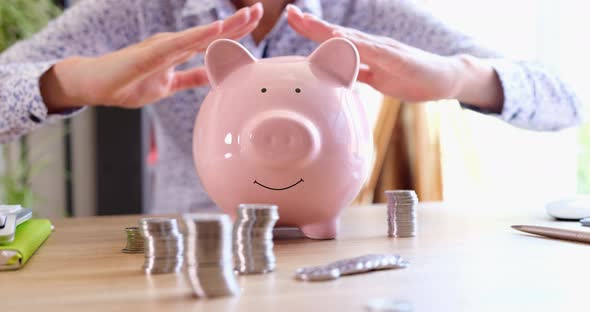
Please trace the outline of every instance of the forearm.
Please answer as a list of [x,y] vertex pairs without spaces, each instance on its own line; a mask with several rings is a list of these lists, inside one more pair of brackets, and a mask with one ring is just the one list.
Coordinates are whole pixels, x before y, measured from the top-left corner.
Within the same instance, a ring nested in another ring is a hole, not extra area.
[[[460,76],[457,80],[460,86],[452,94],[467,107],[486,113],[496,113],[499,118],[518,127],[534,130],[557,130],[579,124],[582,119],[581,104],[575,93],[557,74],[534,62],[520,61],[504,58],[501,54],[482,45],[469,36],[446,25],[412,1],[394,0],[378,2],[373,10],[377,15],[369,17],[359,16],[368,22],[364,30],[370,33],[391,37],[416,48],[439,55],[458,59]],[[455,55],[469,55],[472,57],[460,57]],[[386,15],[387,19],[379,18]]]
[[16,139],[40,126],[42,123],[56,119],[68,117],[68,114],[63,114],[50,116],[43,101],[39,86],[39,81],[42,74],[48,70],[54,63],[52,60],[47,62],[14,64],[6,65],[0,65],[0,143],[5,143]]
[[43,74],[40,79],[40,91],[44,102],[47,108],[49,114],[60,113],[69,110],[75,109],[91,103],[83,97],[82,92],[85,89],[83,81],[83,77],[76,75],[76,70],[84,59],[79,57],[71,57],[58,62]]
[[515,126],[532,130],[553,131],[578,125],[582,122],[582,105],[572,88],[565,83],[559,76],[540,64],[533,62],[508,60],[503,58],[485,59],[468,56],[461,57],[464,70],[461,79],[461,87],[456,97],[460,102],[470,108],[486,113],[497,114],[499,118]]
[[[76,107],[90,104],[79,100],[77,92],[82,90],[78,81],[70,79],[64,80],[62,74],[63,64],[72,63],[68,57],[74,55],[92,56],[105,54],[140,38],[140,29],[133,14],[141,15],[141,11],[136,6],[137,1],[100,0],[102,1],[82,1],[51,23],[42,31],[31,38],[17,43],[0,55],[0,143],[8,142],[35,129],[46,122],[69,117],[76,111]],[[84,75],[93,75],[91,71]],[[122,29],[126,31],[113,31]]]
[[467,55],[460,55],[454,57],[458,64],[459,80],[458,94],[454,97],[462,103],[467,103],[480,109],[487,112],[500,114],[503,108],[504,96],[501,82],[494,68],[483,60]]

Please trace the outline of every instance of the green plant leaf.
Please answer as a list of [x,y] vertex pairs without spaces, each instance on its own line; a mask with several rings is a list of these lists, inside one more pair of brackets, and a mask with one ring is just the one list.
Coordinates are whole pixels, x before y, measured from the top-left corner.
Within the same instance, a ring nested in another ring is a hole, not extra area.
[[6,49],[19,40],[27,38],[40,30],[52,19],[59,15],[61,12],[60,8],[54,4],[52,0],[0,0],[0,52]]

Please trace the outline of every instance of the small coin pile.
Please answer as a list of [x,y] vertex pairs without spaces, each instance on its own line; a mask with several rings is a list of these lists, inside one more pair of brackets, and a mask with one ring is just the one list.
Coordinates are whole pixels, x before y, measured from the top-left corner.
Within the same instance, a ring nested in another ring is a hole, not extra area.
[[369,301],[366,306],[366,311],[371,312],[412,312],[413,308],[411,302],[389,298],[376,298]]
[[237,218],[233,228],[233,249],[235,269],[239,274],[257,274],[266,273],[274,271],[276,264],[276,260],[273,250],[273,229],[275,224],[279,218],[277,205],[261,204],[240,204],[238,208]]
[[141,234],[138,227],[128,227],[125,229],[126,235],[126,246],[122,250],[122,252],[127,253],[135,254],[136,253],[144,253],[144,239]]
[[184,219],[188,230],[187,253],[187,274],[195,295],[200,298],[208,298],[237,295],[241,292],[235,276],[232,258],[232,225],[229,216],[220,214],[197,213],[184,215]]
[[177,220],[173,218],[144,218],[140,220],[140,232],[144,239],[145,257],[143,268],[146,273],[151,274],[173,273],[178,272],[182,269],[184,254],[184,241],[182,233],[179,230]]
[[337,261],[326,265],[311,267],[300,268],[296,271],[295,278],[299,280],[308,281],[324,281],[337,279],[342,276],[363,273],[377,270],[398,269],[407,267],[408,263],[400,255],[392,254],[371,254],[363,256],[347,259]]
[[393,237],[411,237],[416,236],[417,226],[417,210],[418,198],[416,194],[413,190],[390,190],[385,192],[387,200],[388,230],[388,236]]

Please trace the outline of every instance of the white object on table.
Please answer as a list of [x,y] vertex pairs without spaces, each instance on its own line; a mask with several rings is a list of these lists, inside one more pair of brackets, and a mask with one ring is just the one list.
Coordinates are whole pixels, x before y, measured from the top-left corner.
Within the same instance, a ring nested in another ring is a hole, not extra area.
[[584,195],[580,195],[574,197],[555,201],[551,202],[546,205],[546,210],[548,214],[552,217],[560,219],[579,220],[586,217],[590,217],[590,196]]
[[24,208],[19,205],[0,205],[0,244],[11,243],[14,239],[17,226],[24,222],[28,220],[32,217],[32,212],[30,209]]

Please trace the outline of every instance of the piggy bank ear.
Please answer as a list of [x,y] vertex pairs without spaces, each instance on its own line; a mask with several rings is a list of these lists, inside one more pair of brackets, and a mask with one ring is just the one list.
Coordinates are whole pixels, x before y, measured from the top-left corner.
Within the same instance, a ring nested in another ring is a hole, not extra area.
[[333,38],[321,44],[308,58],[313,68],[319,69],[331,76],[336,82],[345,87],[351,88],[357,77],[359,69],[359,55],[357,50],[353,43],[346,39],[340,38]]
[[254,63],[256,60],[243,46],[233,40],[225,39],[219,39],[210,44],[205,54],[205,64],[210,84],[213,86],[219,85],[228,75],[243,65]]

